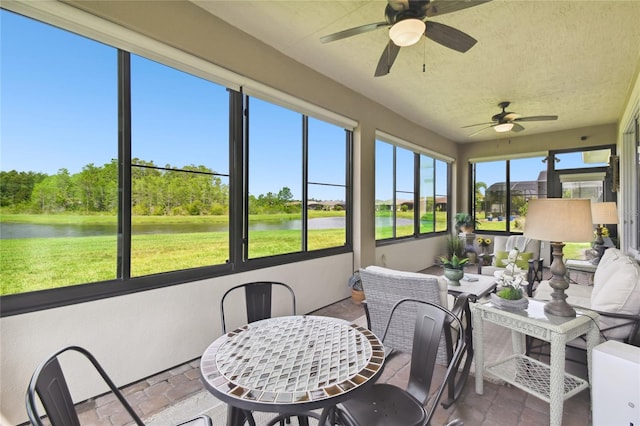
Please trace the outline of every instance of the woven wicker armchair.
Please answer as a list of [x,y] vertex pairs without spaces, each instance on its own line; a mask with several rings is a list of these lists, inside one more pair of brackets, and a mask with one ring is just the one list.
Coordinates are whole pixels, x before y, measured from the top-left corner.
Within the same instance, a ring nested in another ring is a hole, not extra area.
[[[471,330],[471,320],[469,307],[466,295],[458,297],[455,302],[449,303],[453,298],[448,295],[448,284],[444,277],[426,274],[401,271],[375,266],[371,266],[360,270],[360,274],[366,299],[364,303],[368,327],[375,335],[382,336],[394,305],[402,299],[409,298],[431,302],[450,309],[461,319],[467,330]],[[385,340],[385,348],[388,357],[398,352],[411,353],[414,337],[415,306],[409,305],[396,312],[389,325]],[[446,407],[450,406],[460,394],[466,382],[473,355],[471,340],[471,333],[467,332],[463,356],[460,359],[457,367],[459,374],[451,379],[449,384],[448,399],[441,404]],[[436,361],[442,365],[448,365],[454,353],[457,334],[455,326],[451,326],[441,337]]]

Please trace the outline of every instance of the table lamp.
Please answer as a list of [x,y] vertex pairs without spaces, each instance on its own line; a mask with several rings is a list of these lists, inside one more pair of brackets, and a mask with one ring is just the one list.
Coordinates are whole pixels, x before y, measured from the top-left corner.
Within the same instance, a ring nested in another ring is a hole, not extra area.
[[524,236],[543,241],[550,241],[553,259],[550,269],[553,276],[548,282],[553,289],[552,299],[544,305],[545,313],[566,317],[576,316],[575,310],[566,301],[567,296],[564,292],[569,286],[566,276],[566,269],[563,259],[564,242],[586,242],[592,239],[592,224],[590,200],[586,199],[573,199],[548,198],[529,200],[525,223]]
[[603,202],[599,203],[591,203],[593,225],[596,225],[596,238],[593,244],[593,246],[597,253],[596,258],[591,261],[595,264],[599,263],[602,257],[606,248],[602,235],[602,231],[605,224],[618,224],[618,219],[617,210],[615,202]]
[[605,224],[618,224],[618,218],[616,204],[615,202],[603,202],[599,203],[591,203],[592,220],[593,224],[597,226],[596,231],[597,235],[594,244],[597,245],[603,245],[604,241],[602,237],[602,229]]

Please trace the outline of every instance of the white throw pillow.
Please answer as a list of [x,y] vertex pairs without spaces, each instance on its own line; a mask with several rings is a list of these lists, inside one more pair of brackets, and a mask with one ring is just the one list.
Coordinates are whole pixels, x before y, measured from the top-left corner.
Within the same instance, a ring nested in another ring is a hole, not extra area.
[[[640,266],[636,262],[626,255],[619,255],[613,264],[606,267],[610,274],[606,279],[602,275],[598,283],[598,287],[594,286],[591,297],[591,308],[600,311],[636,315],[640,314]],[[629,333],[628,327],[611,330],[606,334],[610,338],[624,339]],[[600,319],[602,327],[609,327],[618,323],[624,322],[624,320],[602,317]],[[620,254],[612,253],[612,257]],[[600,264],[596,273],[600,272]]]

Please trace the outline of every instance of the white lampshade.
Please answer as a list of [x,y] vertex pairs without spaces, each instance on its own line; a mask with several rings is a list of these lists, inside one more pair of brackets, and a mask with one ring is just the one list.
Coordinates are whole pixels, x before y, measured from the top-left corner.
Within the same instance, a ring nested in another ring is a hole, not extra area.
[[591,204],[589,199],[573,199],[548,198],[544,199],[529,199],[525,223],[524,236],[538,240],[558,242],[589,242],[593,237],[593,223],[591,215]]
[[618,224],[618,217],[617,210],[615,202],[603,202],[599,203],[591,203],[592,223],[597,225],[610,224]]
[[389,35],[392,41],[398,46],[403,47],[410,46],[418,42],[424,33],[426,28],[426,26],[424,22],[418,19],[411,18],[402,20],[394,24],[389,31]]
[[502,123],[495,126],[494,125],[494,130],[497,132],[507,132],[511,130],[513,128],[514,124],[510,122],[506,122],[508,123]]

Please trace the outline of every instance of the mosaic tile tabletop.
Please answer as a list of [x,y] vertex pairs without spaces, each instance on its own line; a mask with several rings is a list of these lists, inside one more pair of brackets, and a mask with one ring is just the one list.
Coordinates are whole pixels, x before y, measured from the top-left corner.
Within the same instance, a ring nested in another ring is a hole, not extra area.
[[294,404],[314,402],[342,395],[365,383],[381,369],[384,361],[383,346],[375,335],[365,328],[337,318],[310,316],[290,316],[269,319],[252,323],[221,336],[208,347],[201,359],[201,374],[209,390],[216,395],[248,402],[278,404]]

